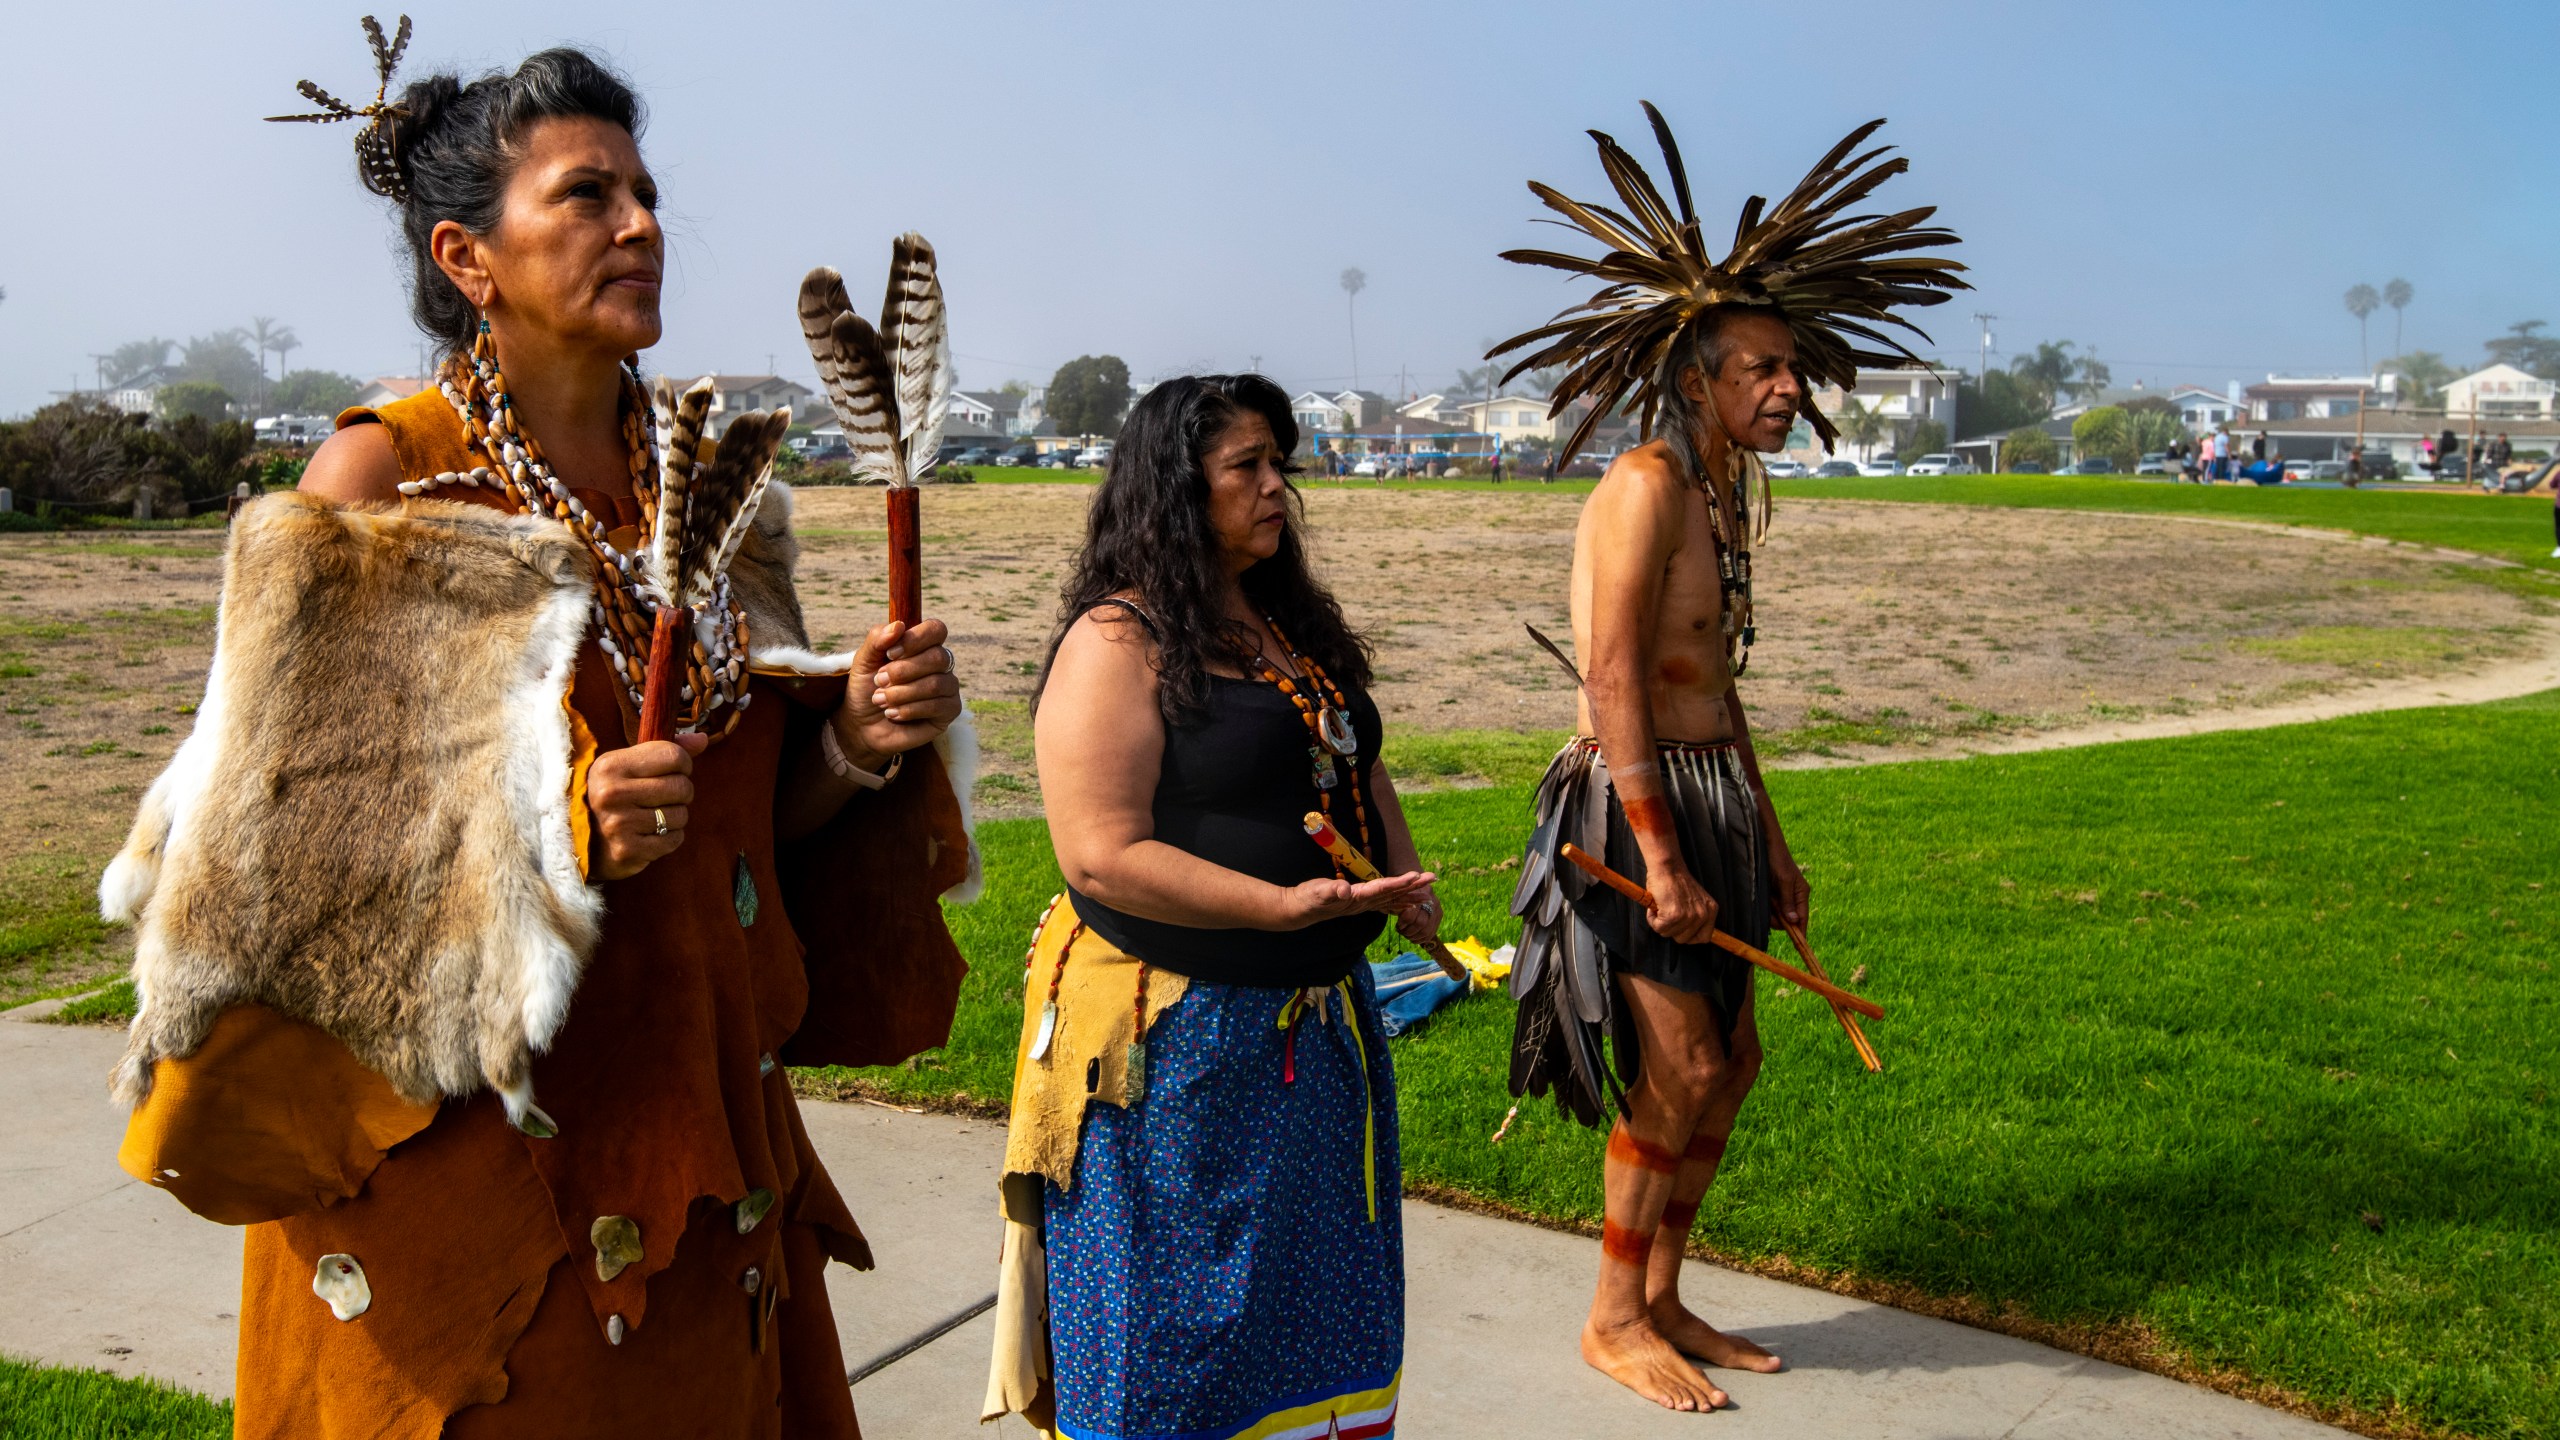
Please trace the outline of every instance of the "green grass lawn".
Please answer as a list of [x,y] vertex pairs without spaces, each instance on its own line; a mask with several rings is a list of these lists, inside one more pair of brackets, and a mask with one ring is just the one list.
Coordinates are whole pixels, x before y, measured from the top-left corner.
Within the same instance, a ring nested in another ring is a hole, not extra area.
[[229,1440],[232,1430],[232,1406],[152,1381],[126,1379],[94,1370],[39,1367],[0,1357],[0,1436],[10,1440]]
[[2553,561],[2553,504],[2547,497],[2485,495],[2468,487],[2446,486],[2433,490],[2357,490],[2243,486],[2203,486],[2100,477],[2003,475],[1779,480],[1772,483],[1778,497],[1855,499],[2207,516],[2340,529],[2397,540],[2473,551],[2560,572],[2560,562]]
[[[1723,1254],[1964,1297],[2050,1321],[2150,1332],[2202,1367],[2236,1369],[2320,1402],[2475,1436],[2560,1436],[2560,1131],[2553,1105],[2560,872],[2549,819],[2560,792],[2560,692],[2519,701],[2038,754],[1773,774],[1769,783],[1816,885],[1816,937],[1835,976],[1860,968],[1889,1018],[1869,1026],[1887,1070],[1865,1075],[1819,1001],[1762,988],[1770,1063],[1701,1221],[1700,1239]],[[1460,1002],[1397,1046],[1408,1177],[1551,1218],[1597,1220],[1600,1140],[1541,1103],[1525,1108],[1499,1147],[1511,1002],[1489,995]],[[1038,820],[987,825],[988,898],[952,917],[973,965],[951,1045],[914,1067],[847,1077],[907,1097],[1003,1099],[1018,1031],[1021,947],[1058,879]],[[1422,849],[1444,872],[1453,933],[1513,939],[1505,909],[1527,796],[1514,785],[1419,796],[1409,808]]]

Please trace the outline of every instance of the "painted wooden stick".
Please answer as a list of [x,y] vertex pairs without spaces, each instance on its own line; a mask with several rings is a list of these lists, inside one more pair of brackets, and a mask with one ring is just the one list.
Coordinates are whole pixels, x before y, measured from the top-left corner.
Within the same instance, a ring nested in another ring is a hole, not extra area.
[[689,639],[690,612],[680,607],[668,606],[657,610],[645,677],[637,743],[671,739],[673,701],[677,677],[682,669],[680,656]]
[[[1714,931],[1709,939],[1713,944],[1804,989],[1871,1018],[1884,1018],[1882,1007],[1786,964],[1722,931]],[[1654,903],[1649,891],[1569,842],[1561,846],[1561,855],[1597,880],[1651,910]]]
[[921,575],[919,489],[914,485],[893,486],[887,490],[888,583],[890,619],[913,627],[924,619]]
[[[1357,881],[1368,881],[1383,878],[1369,859],[1347,841],[1321,812],[1309,811],[1302,820],[1304,831]],[[1470,973],[1465,965],[1439,941],[1430,940],[1417,942],[1425,953],[1453,980],[1467,982]]]
[[[1881,1072],[1881,1062],[1856,1019],[1845,1007],[1834,1002],[1831,1008],[1860,1058],[1870,1072]],[[1800,925],[1784,924],[1785,933],[1811,973],[1827,982],[1830,978],[1810,946],[1805,930]]]

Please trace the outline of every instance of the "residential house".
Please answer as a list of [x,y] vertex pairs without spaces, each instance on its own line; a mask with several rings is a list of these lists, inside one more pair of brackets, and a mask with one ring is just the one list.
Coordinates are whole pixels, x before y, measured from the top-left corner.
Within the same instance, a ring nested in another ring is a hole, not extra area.
[[2444,409],[2448,420],[2548,418],[2555,417],[2555,393],[2560,391],[2560,384],[2535,376],[2515,366],[2501,363],[2450,382],[2444,390]]
[[1391,417],[1397,407],[1384,395],[1370,390],[1351,389],[1336,393],[1329,398],[1343,412],[1351,428],[1365,430]]
[[714,388],[711,410],[705,425],[706,433],[715,439],[738,415],[787,405],[792,408],[796,422],[806,423],[817,418],[820,410],[825,408],[814,389],[787,378],[761,374],[739,375],[710,375]]
[[2248,412],[2242,424],[2351,416],[2374,405],[2376,392],[2381,392],[2385,404],[2396,391],[2397,375],[2287,377],[2270,374],[2264,383],[2247,386],[2242,395]]
[[[1815,404],[1827,415],[1837,415],[1853,395],[1863,407],[1876,409],[1891,422],[1892,436],[1878,447],[1879,454],[1893,454],[1915,425],[1924,420],[1936,420],[1951,437],[1959,434],[1958,388],[1966,376],[1964,371],[1929,365],[1858,370],[1853,391],[1846,392],[1835,386],[1821,386],[1814,393]],[[1799,423],[1791,433],[1785,453],[1790,458],[1812,466],[1835,457],[1824,451],[1809,425]]]
[[384,375],[373,377],[360,390],[354,405],[360,408],[377,408],[411,396],[426,388],[429,382],[425,377],[406,375]]
[[1407,418],[1444,426],[1468,424],[1466,405],[1462,399],[1435,392],[1418,397],[1398,407],[1396,413]]
[[1563,435],[1549,417],[1550,401],[1532,396],[1497,396],[1491,400],[1471,402],[1458,407],[1465,429],[1492,435],[1508,448],[1530,440],[1553,442]]
[[1339,434],[1355,427],[1348,412],[1333,397],[1311,390],[1295,396],[1291,402],[1293,415],[1303,435],[1310,436]]
[[2243,405],[2236,382],[2227,391],[2216,391],[2196,385],[2180,385],[2168,393],[2169,401],[2191,434],[2200,436],[2217,427],[2235,422],[2240,418]]

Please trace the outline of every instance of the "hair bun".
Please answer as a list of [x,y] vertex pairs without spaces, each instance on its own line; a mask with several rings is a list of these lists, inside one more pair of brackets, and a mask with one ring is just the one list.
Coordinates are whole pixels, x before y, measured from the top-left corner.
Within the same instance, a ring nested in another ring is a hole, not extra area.
[[415,156],[452,112],[452,104],[462,91],[461,81],[452,74],[437,74],[410,83],[395,103],[385,107],[357,142],[360,179],[370,191],[402,203],[409,199]]

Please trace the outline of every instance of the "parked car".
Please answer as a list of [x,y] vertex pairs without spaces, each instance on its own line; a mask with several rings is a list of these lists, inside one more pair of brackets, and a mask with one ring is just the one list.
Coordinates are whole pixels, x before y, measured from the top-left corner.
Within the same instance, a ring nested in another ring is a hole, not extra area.
[[996,463],[998,453],[985,447],[970,447],[949,457],[944,463],[965,467],[990,466]]
[[2343,461],[2330,460],[2312,462],[2302,478],[2319,481],[2334,481],[2343,482],[2347,477],[2348,465]]
[[1112,454],[1112,442],[1105,441],[1082,451],[1079,455],[1076,463],[1082,468],[1106,469]]
[[2365,454],[2362,459],[2363,478],[2369,480],[2394,480],[2400,478],[2401,474],[2397,461],[2386,451],[2377,449]]
[[1028,444],[1014,446],[1003,453],[995,463],[1001,466],[1018,468],[1035,466],[1039,458],[1036,446]]
[[2177,472],[2167,452],[2148,452],[2141,456],[2134,473],[2138,476],[2151,475],[2169,475]]
[[1808,470],[1801,462],[1785,459],[1766,461],[1764,468],[1767,475],[1772,478],[1800,478],[1808,475]]
[[2296,481],[2310,478],[2310,472],[2313,462],[2307,459],[2287,459],[2281,462],[2281,477],[2286,481]]
[[2113,458],[2104,456],[2085,457],[2055,473],[2084,476],[2118,474]]
[[1831,460],[1820,465],[1813,472],[1814,478],[1853,478],[1861,473],[1859,465],[1855,462],[1843,460]]
[[2045,475],[2051,473],[2050,468],[2039,462],[2019,462],[2008,467],[2008,473],[2020,475]]
[[1905,473],[1914,476],[1958,475],[1976,473],[1975,468],[1970,462],[1950,453],[1933,453],[1921,457],[1911,465]]
[[1057,469],[1068,469],[1075,468],[1078,462],[1080,452],[1077,446],[1065,446],[1050,452],[1038,462],[1040,468]]
[[1863,476],[1898,476],[1904,473],[1901,465],[1894,457],[1887,456],[1874,458],[1860,464],[1858,473]]

